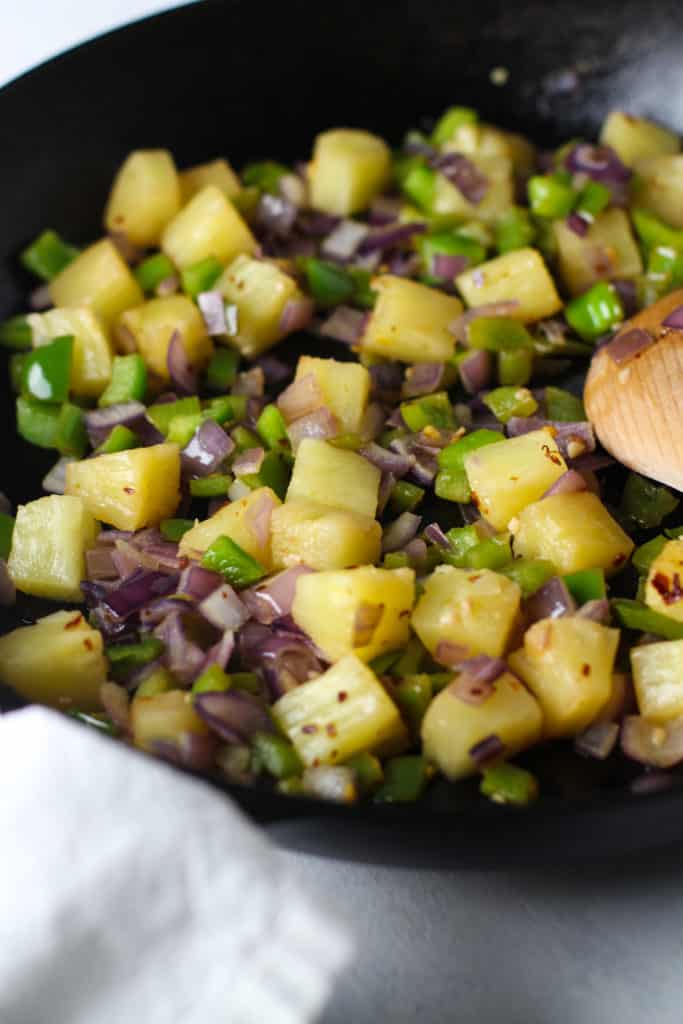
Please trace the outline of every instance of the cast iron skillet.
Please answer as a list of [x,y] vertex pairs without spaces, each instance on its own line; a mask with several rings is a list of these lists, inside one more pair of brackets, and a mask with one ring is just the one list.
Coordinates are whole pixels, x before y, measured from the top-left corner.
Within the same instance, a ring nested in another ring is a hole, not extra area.
[[[0,91],[2,230],[0,236],[0,317],[19,310],[30,283],[17,268],[16,252],[47,225],[77,242],[98,237],[102,205],[115,168],[131,148],[162,146],[172,149],[181,166],[225,153],[238,167],[249,159],[305,157],[315,132],[336,125],[365,127],[398,142],[404,130],[455,102],[476,106],[488,120],[523,131],[546,143],[595,132],[607,110],[614,106],[649,115],[683,131],[683,23],[678,0],[642,0],[479,2],[395,0],[388,6],[353,0],[332,4],[289,0],[285,3],[210,0],[132,25],[90,42],[36,69]],[[341,808],[226,787],[252,817],[268,826],[274,837],[290,847],[367,862],[446,867],[466,863],[527,862],[638,851],[683,839],[683,788],[647,797],[630,795],[624,784],[630,771],[622,764],[596,766],[576,760],[569,750],[558,747],[530,758],[542,777],[543,800],[522,814],[480,802],[474,785],[434,786],[427,801],[415,806]],[[3,358],[0,415],[3,444],[1,486],[15,502],[34,498],[50,458],[20,441],[13,426],[13,407]],[[489,74],[494,67],[508,69],[507,85],[494,85]],[[0,632],[16,624],[16,612],[0,621]]]

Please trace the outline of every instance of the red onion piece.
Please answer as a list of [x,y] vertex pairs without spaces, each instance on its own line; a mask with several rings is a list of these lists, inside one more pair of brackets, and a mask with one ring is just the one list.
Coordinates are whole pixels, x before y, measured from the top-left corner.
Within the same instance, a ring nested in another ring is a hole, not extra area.
[[86,551],[85,555],[87,576],[91,580],[116,580],[119,574],[116,566],[113,560],[111,547],[107,546],[96,546]]
[[130,731],[130,720],[129,697],[127,690],[114,682],[106,681],[100,686],[99,695],[101,704],[113,723],[125,732]]
[[228,629],[224,631],[219,641],[212,646],[206,653],[205,659],[201,668],[201,672],[205,671],[213,665],[225,670],[235,649],[235,639],[234,632]]
[[372,251],[392,249],[410,240],[417,234],[423,234],[426,230],[426,225],[421,222],[413,222],[409,223],[394,223],[371,231],[359,247],[361,253],[368,253]]
[[460,153],[446,153],[435,158],[432,162],[432,166],[437,170],[452,184],[457,188],[468,202],[477,206],[485,197],[489,189],[489,180],[471,159]]
[[587,235],[590,225],[589,221],[579,213],[573,212],[566,219],[565,223],[570,230],[578,236],[583,238]]
[[313,317],[314,306],[311,300],[307,298],[288,300],[283,310],[280,321],[280,331],[284,336],[298,330],[303,330],[309,326]]
[[642,763],[658,768],[669,768],[683,761],[683,718],[678,718],[661,725],[653,722],[641,716],[627,716],[623,723],[621,734],[621,747],[626,756]]
[[274,732],[274,726],[267,711],[256,697],[246,692],[234,690],[233,691],[200,693],[195,696],[194,705],[196,711],[213,732],[229,743],[241,743],[250,741],[256,732]]
[[493,367],[491,353],[483,349],[474,351],[458,363],[458,371],[464,389],[470,394],[475,395],[487,387],[490,381]]
[[257,474],[260,470],[265,457],[265,450],[261,447],[255,447],[246,450],[238,455],[234,460],[232,464],[232,470],[236,477]]
[[139,247],[132,243],[125,232],[115,230],[109,232],[109,238],[125,262],[132,266],[138,264],[144,258],[144,249]]
[[307,438],[313,438],[325,440],[338,436],[341,431],[340,423],[334,415],[327,407],[323,406],[315,411],[292,422],[288,426],[288,436],[293,449],[296,450],[301,441]]
[[462,344],[467,344],[468,339],[467,330],[470,323],[477,318],[486,317],[510,317],[518,308],[520,303],[516,300],[502,300],[497,302],[474,307],[462,314],[450,325],[449,329]]
[[441,665],[447,668],[452,668],[459,667],[463,662],[469,658],[470,652],[468,647],[448,641],[439,641],[434,653],[434,660]]
[[139,567],[156,571],[175,574],[181,569],[181,561],[178,551],[178,545],[164,539],[154,530],[147,530],[133,536],[129,541],[123,539],[115,541],[115,550],[112,554],[112,558],[121,575],[127,575],[125,568],[129,566],[128,572]]
[[638,298],[636,282],[632,279],[624,278],[623,279],[613,278],[611,283],[617,292],[621,301],[626,318],[633,316],[638,310]]
[[496,734],[492,734],[479,742],[469,749],[468,754],[477,766],[482,766],[491,762],[501,757],[505,752],[506,748],[500,738]]
[[325,236],[329,234],[339,222],[341,218],[337,216],[311,210],[304,210],[299,212],[297,220],[297,226],[304,234],[319,237]]
[[201,601],[196,610],[212,625],[221,630],[239,630],[249,618],[249,612],[245,605],[237,594],[229,584],[223,583]]
[[262,624],[269,625],[291,613],[296,591],[296,585],[299,578],[314,571],[305,565],[297,565],[269,578],[266,582],[242,591],[241,598],[253,618]]
[[368,318],[367,314],[347,306],[339,305],[322,324],[319,329],[320,335],[348,345],[355,345],[360,342]]
[[467,256],[460,254],[455,254],[435,253],[432,258],[430,270],[433,277],[445,282],[453,282],[456,277],[462,273],[469,267],[470,261]]
[[437,545],[445,550],[451,550],[451,544],[449,540],[438,523],[432,522],[424,530],[423,535],[428,541]]
[[46,310],[52,308],[53,304],[49,290],[49,284],[46,283],[37,287],[30,293],[29,300],[29,305],[32,311],[41,312]]
[[0,606],[8,607],[14,604],[16,600],[16,589],[13,581],[9,573],[7,563],[4,559],[0,559]]
[[251,511],[250,526],[259,546],[262,548],[268,547],[270,536],[270,528],[272,513],[276,505],[276,501],[268,492],[263,491],[260,495],[258,500],[251,506]]
[[147,603],[157,597],[166,595],[175,589],[178,581],[177,577],[157,571],[150,571],[139,569],[117,587],[107,593],[103,602],[114,617],[122,621],[138,611]]
[[[587,421],[568,422],[547,420],[536,416],[528,417],[511,417],[507,424],[507,433],[509,437],[516,437],[527,433],[545,428],[551,428],[556,445],[566,459],[575,460],[587,453],[592,453],[597,445],[592,425]],[[575,463],[574,468],[580,468]]]
[[186,474],[198,477],[206,476],[216,471],[227,457],[231,454],[235,447],[235,443],[226,433],[220,425],[213,420],[207,419],[198,427],[193,436],[181,453],[182,468]]
[[374,365],[369,368],[372,392],[372,396],[388,403],[393,403],[399,399],[403,380],[403,369],[400,363],[394,362],[382,362]]
[[414,538],[403,549],[409,560],[411,567],[418,569],[422,569],[426,561],[428,552],[427,545],[423,539],[419,538]]
[[415,537],[422,521],[422,517],[406,510],[395,520],[384,529],[382,541],[382,552],[385,553],[400,550]]
[[270,628],[255,622],[249,622],[239,633],[240,655],[245,665],[264,672],[271,694],[275,699],[302,683],[321,674],[324,668],[317,650],[308,637],[300,631],[296,632],[290,628]]
[[583,474],[589,472],[593,473],[600,470],[615,465],[615,459],[605,453],[589,453],[572,459],[572,464],[575,469]]
[[279,237],[285,238],[289,236],[297,219],[298,211],[296,206],[284,197],[266,193],[261,196],[256,209],[255,219],[259,227]]
[[292,370],[289,365],[275,356],[267,355],[260,358],[256,364],[261,368],[264,376],[264,389],[270,391],[279,390],[283,387],[285,382],[292,376]]
[[554,495],[581,492],[587,489],[586,481],[582,475],[575,470],[570,469],[560,476],[542,496],[547,497]]
[[231,390],[231,394],[259,398],[264,395],[265,385],[265,378],[264,373],[261,367],[256,366],[251,369],[238,374],[237,378],[234,385]]
[[168,297],[177,293],[180,289],[180,277],[176,274],[172,274],[160,281],[155,290],[155,294],[159,297]]
[[322,256],[342,261],[350,260],[369,233],[368,225],[351,220],[342,220],[322,242],[321,250]]
[[602,722],[593,724],[584,732],[575,739],[574,746],[575,751],[584,756],[604,761],[612,752],[617,742],[619,735],[619,725],[614,722]]
[[155,633],[165,644],[163,660],[167,667],[183,686],[189,686],[203,669],[205,658],[205,653],[199,646],[189,639],[186,631],[182,612],[176,611],[168,615],[155,629]]
[[628,181],[633,173],[621,161],[614,150],[610,146],[580,143],[571,149],[565,158],[565,165],[570,171],[584,173],[594,180],[607,184],[615,184]]
[[72,462],[76,461],[74,457],[68,456],[62,456],[54,465],[46,475],[42,482],[42,489],[48,493],[64,495],[66,484],[66,468]]
[[396,483],[396,478],[393,473],[384,471],[381,475],[378,493],[377,517],[381,516],[385,509],[391,495],[393,488]]
[[421,264],[420,257],[417,253],[409,252],[397,252],[392,258],[389,264],[389,271],[392,275],[396,276],[409,278],[417,275],[420,269]]
[[608,624],[610,620],[610,607],[609,600],[605,598],[596,599],[586,602],[577,610],[576,615],[602,624]]
[[295,379],[279,396],[276,403],[283,417],[288,424],[318,409],[323,403],[323,396],[314,374],[310,373]]
[[406,475],[414,465],[415,460],[412,455],[406,455],[393,452],[373,442],[360,449],[359,453],[375,466],[383,472],[390,473],[397,479]]
[[122,402],[104,408],[87,411],[84,415],[86,428],[91,445],[96,448],[105,440],[113,428],[118,425],[130,427],[144,417],[146,410],[144,405],[139,401]]
[[618,365],[623,365],[644,351],[654,343],[655,338],[648,330],[641,328],[634,328],[618,335],[605,346],[605,350],[612,360]]
[[675,329],[683,329],[683,304],[672,311],[662,322],[663,326]]
[[278,183],[279,192],[282,197],[298,208],[305,206],[307,201],[307,187],[305,178],[296,173],[282,175]]
[[396,221],[400,214],[402,204],[401,199],[397,197],[379,196],[372,203],[369,210],[369,219],[372,224],[377,225],[385,225]]
[[382,261],[382,253],[380,249],[375,251],[361,255],[356,255],[352,262],[354,268],[365,270],[374,273],[378,268]]
[[176,593],[195,601],[200,601],[212,594],[215,590],[223,585],[223,579],[219,574],[195,564],[190,564],[181,573]]
[[576,610],[576,604],[565,583],[560,577],[552,577],[527,599],[525,607],[529,624],[544,619],[552,619],[573,614]]
[[198,381],[197,374],[188,360],[180,331],[174,329],[169,342],[166,363],[171,380],[179,393],[187,395],[196,394],[198,390]]
[[445,371],[445,363],[427,362],[414,364],[406,370],[402,389],[404,397],[415,397],[433,393],[441,387]]
[[222,336],[227,334],[227,327],[225,311],[225,301],[221,291],[211,290],[200,293],[197,297],[197,303],[203,318],[209,336]]

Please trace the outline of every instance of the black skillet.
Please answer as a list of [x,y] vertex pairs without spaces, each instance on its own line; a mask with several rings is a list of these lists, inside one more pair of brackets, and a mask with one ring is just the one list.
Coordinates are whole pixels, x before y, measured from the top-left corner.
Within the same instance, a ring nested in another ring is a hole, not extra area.
[[[0,318],[19,310],[30,283],[17,268],[16,253],[45,226],[54,227],[74,242],[98,237],[102,206],[114,169],[131,148],[162,146],[171,148],[181,166],[224,154],[238,167],[250,159],[272,157],[292,160],[306,156],[316,131],[338,125],[366,127],[394,140],[453,102],[475,106],[489,120],[522,131],[547,144],[583,134],[593,137],[605,113],[614,106],[651,116],[683,131],[683,19],[679,0],[642,0],[480,2],[395,0],[389,5],[357,0],[334,3],[207,0],[130,26],[86,44],[20,78],[0,92],[1,157]],[[344,808],[288,799],[258,790],[225,789],[279,841],[291,847],[359,861],[445,867],[466,863],[532,862],[641,851],[683,839],[683,789],[635,797],[627,788],[630,772],[617,758],[613,766],[592,766],[560,746],[533,756],[544,796],[534,808],[520,813],[482,803],[473,785],[435,785],[426,801],[414,806]],[[17,438],[6,370],[2,359],[0,426],[3,436],[0,485],[15,502],[35,497],[50,459]],[[17,612],[0,620],[0,633],[16,624]]]

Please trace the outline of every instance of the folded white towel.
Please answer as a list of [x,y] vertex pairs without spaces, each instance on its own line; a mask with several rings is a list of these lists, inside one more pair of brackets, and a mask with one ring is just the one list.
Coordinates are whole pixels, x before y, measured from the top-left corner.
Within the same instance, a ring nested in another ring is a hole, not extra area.
[[263,835],[220,793],[43,708],[32,708],[0,717],[0,997],[1,1024],[291,1024],[313,1021],[329,995],[335,976],[351,957],[351,943],[343,928],[301,895]]

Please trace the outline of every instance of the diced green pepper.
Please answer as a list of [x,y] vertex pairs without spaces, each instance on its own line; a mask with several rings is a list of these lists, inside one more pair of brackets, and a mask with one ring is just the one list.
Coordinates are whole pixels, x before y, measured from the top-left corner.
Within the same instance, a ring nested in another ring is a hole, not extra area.
[[354,284],[354,292],[351,300],[351,304],[362,309],[370,310],[374,308],[377,300],[377,292],[371,287],[371,283],[373,276],[371,272],[362,268],[352,266],[348,268],[348,272]]
[[200,674],[193,684],[191,692],[194,694],[209,692],[224,692],[230,689],[232,685],[230,677],[219,665],[211,665]]
[[635,549],[632,556],[632,563],[640,575],[646,575],[649,571],[651,565],[661,552],[668,542],[668,538],[664,535],[658,535]]
[[425,489],[404,480],[400,480],[395,483],[390,494],[389,501],[389,506],[392,512],[400,513],[406,511],[413,511],[420,503],[424,497],[425,493]]
[[229,489],[233,482],[233,477],[229,474],[214,473],[205,477],[190,479],[189,486],[191,497],[204,498],[213,498],[226,496]]
[[292,172],[284,165],[274,161],[267,160],[248,164],[242,171],[241,178],[245,186],[254,186],[267,193],[278,194],[280,179]]
[[550,219],[555,219],[567,216],[573,209],[576,199],[576,194],[571,184],[564,183],[557,174],[532,176],[528,182],[527,189],[529,204],[532,212],[535,216]]
[[43,402],[58,403],[65,401],[68,397],[74,340],[73,336],[64,336],[57,338],[48,344],[32,351],[25,359],[23,366],[23,391],[29,397]]
[[367,752],[361,752],[347,761],[346,765],[354,772],[359,791],[363,794],[370,793],[382,783],[384,775],[381,763],[377,757]]
[[612,608],[619,622],[623,627],[636,631],[651,633],[669,640],[683,639],[683,624],[668,616],[654,611],[638,601],[626,599],[616,599],[611,602]]
[[164,642],[153,636],[148,636],[137,643],[132,643],[108,645],[105,650],[111,669],[119,676],[124,675],[130,671],[148,664],[158,658],[164,650]]
[[384,769],[384,782],[373,798],[378,802],[397,803],[414,802],[421,796],[432,773],[428,764],[423,756],[415,755],[408,755],[393,758],[385,762]]
[[439,498],[461,504],[468,503],[471,497],[471,492],[465,470],[458,470],[442,469],[437,474],[434,484],[435,494]]
[[32,343],[32,330],[28,322],[27,317],[21,316],[15,316],[0,324],[0,345],[4,347],[16,350],[30,350]]
[[609,331],[625,318],[622,304],[614,285],[601,280],[582,295],[568,303],[565,309],[565,319],[580,337],[589,341],[594,341]]
[[24,366],[29,354],[20,352],[16,352],[11,355],[9,359],[9,373],[10,383],[12,390],[15,394],[22,394],[23,382]]
[[235,382],[240,360],[240,354],[235,350],[224,345],[216,348],[208,364],[206,371],[206,380],[207,386],[210,390],[219,392],[229,390]]
[[238,395],[231,395],[212,399],[202,411],[201,416],[202,420],[211,419],[222,425],[240,420],[246,415],[246,407],[247,401],[246,396]]
[[78,406],[68,402],[64,402],[61,407],[57,424],[55,439],[55,446],[62,455],[69,456],[83,457],[88,447],[88,438],[82,409]]
[[107,387],[100,397],[98,403],[101,408],[114,404],[137,400],[144,401],[147,389],[147,368],[142,356],[136,353],[126,355],[115,356],[113,361],[111,379]]
[[440,146],[449,141],[454,137],[461,127],[467,124],[475,124],[478,120],[478,113],[473,108],[458,106],[453,106],[445,111],[437,122],[432,134],[431,140],[434,145]]
[[200,401],[196,395],[180,399],[173,402],[162,403],[151,406],[146,410],[146,417],[162,434],[167,435],[171,421],[177,416],[189,414],[199,414],[201,410]]
[[78,249],[64,242],[54,230],[47,229],[36,240],[21,253],[20,260],[24,267],[45,281],[49,281],[74,260],[79,253]]
[[176,271],[172,262],[164,253],[158,252],[146,258],[134,269],[134,276],[144,293],[153,293],[161,282],[174,275]]
[[522,592],[523,597],[531,596],[548,580],[555,574],[554,566],[549,562],[541,559],[529,559],[519,558],[512,561],[498,569],[500,573],[518,584]]
[[599,182],[591,180],[580,191],[576,204],[576,210],[588,220],[592,220],[600,214],[609,204],[611,200],[611,195],[610,191],[606,186]]
[[668,225],[654,214],[647,210],[640,208],[631,210],[632,220],[640,240],[647,250],[659,246],[665,246],[683,252],[683,230],[674,228]]
[[315,258],[309,258],[304,261],[304,267],[309,291],[315,302],[320,308],[330,308],[349,301],[355,293],[355,283],[350,274],[343,268],[331,263]]
[[455,419],[450,401],[446,392],[434,392],[436,393],[408,402],[403,402],[400,407],[403,420],[411,431],[418,432],[428,425],[444,429],[454,429],[456,425]]
[[466,257],[468,267],[473,267],[483,262],[486,258],[486,249],[482,244],[467,235],[457,232],[442,232],[423,236],[417,241],[417,246],[422,262],[422,269],[427,283],[438,284],[443,279],[434,273],[434,257],[440,255],[456,255]]
[[536,230],[530,218],[529,213],[525,208],[513,206],[497,221],[495,233],[495,242],[497,250],[501,255],[511,251],[526,247],[532,244],[536,235]]
[[403,717],[406,721],[414,734],[418,734],[424,715],[433,695],[430,676],[426,674],[415,674],[404,679],[394,688],[393,695]]
[[202,415],[199,413],[189,413],[177,415],[172,418],[168,426],[167,441],[178,444],[182,448],[186,446],[194,435],[202,421]]
[[435,491],[437,496],[444,499],[461,503],[466,503],[470,501],[471,493],[464,466],[464,460],[469,453],[487,444],[500,442],[502,438],[499,432],[483,429],[473,432],[441,450],[438,459],[440,468],[435,481]]
[[198,262],[187,267],[181,271],[181,283],[184,292],[194,299],[202,292],[210,290],[223,272],[223,266],[215,257],[209,256]]
[[242,588],[257,582],[267,574],[266,569],[255,559],[240,547],[237,543],[227,536],[219,536],[206,551],[201,562],[203,567],[219,573],[234,587]]
[[139,440],[136,434],[128,428],[122,425],[114,426],[105,440],[96,450],[97,455],[115,453],[135,448],[139,446]]
[[15,518],[8,514],[0,512],[0,559],[7,561],[10,553],[12,538],[15,522]]
[[437,177],[436,172],[422,161],[415,163],[402,180],[401,187],[404,194],[422,211],[429,213],[432,208],[436,191]]
[[186,532],[187,532],[195,526],[194,520],[177,518],[162,520],[159,527],[161,533],[168,541],[179,542]]
[[56,447],[56,439],[60,413],[60,406],[52,406],[29,398],[19,397],[16,402],[16,416],[18,433],[28,442],[37,446],[50,449]]
[[670,291],[683,285],[683,253],[666,246],[658,246],[650,250],[645,281],[645,285],[653,290],[653,295],[655,299],[662,296]]
[[545,389],[545,402],[547,418],[554,421],[573,422],[583,421],[587,419],[585,408],[581,398],[565,390],[547,385]]
[[249,487],[253,489],[264,487],[270,487],[280,499],[284,500],[289,483],[291,473],[289,467],[281,455],[272,451],[266,454],[257,473],[244,475],[239,478]]
[[335,447],[350,450],[357,451],[363,446],[364,442],[360,435],[351,433],[344,433],[329,439],[329,443]]
[[389,570],[411,567],[411,562],[409,556],[405,551],[397,551],[393,552],[389,552],[385,554],[382,563],[382,567]]
[[145,677],[138,687],[135,693],[136,698],[152,697],[170,690],[174,689],[176,685],[173,678],[168,670],[162,667],[157,667]]
[[480,787],[480,792],[496,803],[510,804],[516,806],[527,806],[535,801],[539,794],[539,783],[533,774],[513,764],[503,763],[484,770]]
[[260,447],[260,438],[251,430],[239,424],[230,431],[230,435],[235,443],[237,453],[241,453],[255,447]]
[[482,539],[474,525],[450,529],[446,535],[451,545],[450,550],[442,550],[442,556],[445,561],[458,568],[465,567],[467,553],[478,546]]
[[268,404],[263,410],[258,418],[256,425],[258,432],[268,448],[276,450],[289,445],[286,422],[276,405]]
[[370,666],[375,674],[378,676],[389,674],[392,669],[401,658],[403,654],[403,650],[394,650],[378,656],[370,662]]
[[507,387],[511,386],[520,387],[527,385],[532,375],[533,365],[533,350],[523,348],[512,350],[503,350],[497,353],[498,371],[498,378],[501,386]]
[[253,748],[261,763],[269,774],[278,779],[284,779],[300,775],[304,767],[298,754],[291,742],[281,736],[268,733],[256,733],[252,741]]
[[635,473],[630,473],[622,495],[621,509],[623,514],[639,526],[646,529],[654,528],[660,526],[663,520],[676,509],[679,504],[679,499],[675,497],[669,489]]
[[492,351],[527,349],[533,349],[533,340],[529,332],[523,324],[510,318],[502,317],[477,317],[469,323],[467,334],[469,348],[484,349]]
[[510,538],[508,534],[483,539],[475,546],[466,551],[464,558],[464,567],[475,569],[487,569],[495,571],[509,564],[512,555],[510,547]]
[[595,568],[580,571],[564,576],[564,581],[570,593],[579,606],[589,601],[603,599],[606,595],[606,586],[604,573],[602,569]]
[[530,390],[524,387],[504,386],[488,392],[483,399],[484,403],[501,422],[506,423],[513,417],[528,417],[538,410],[538,403]]

